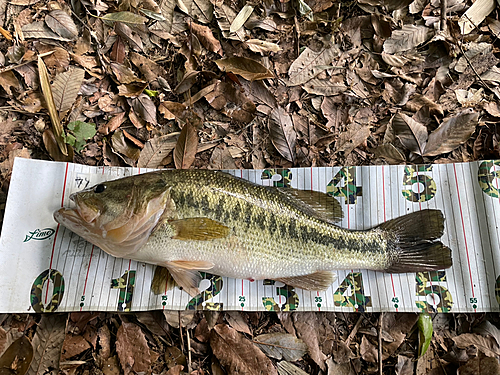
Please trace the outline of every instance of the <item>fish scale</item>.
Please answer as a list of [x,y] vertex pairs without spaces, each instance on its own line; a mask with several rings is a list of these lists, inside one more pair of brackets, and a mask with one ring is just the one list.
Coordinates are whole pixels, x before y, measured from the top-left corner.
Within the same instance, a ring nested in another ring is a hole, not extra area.
[[334,279],[333,271],[341,269],[368,269],[395,272],[423,271],[451,267],[451,250],[438,241],[433,241],[443,235],[444,219],[439,210],[425,210],[394,219],[366,231],[355,231],[336,226],[322,210],[327,203],[331,212],[338,212],[340,205],[335,199],[322,193],[260,186],[224,173],[205,170],[176,170],[154,172],[107,182],[73,195],[77,209],[62,209],[55,213],[56,220],[111,254],[167,267],[176,281],[192,294],[197,290],[197,270],[206,270],[222,276],[246,279],[279,279],[290,285],[306,289],[321,290],[327,288]]

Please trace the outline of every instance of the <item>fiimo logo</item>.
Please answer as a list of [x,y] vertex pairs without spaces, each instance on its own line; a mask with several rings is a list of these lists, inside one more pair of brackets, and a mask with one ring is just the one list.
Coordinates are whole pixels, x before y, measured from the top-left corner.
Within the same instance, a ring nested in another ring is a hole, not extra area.
[[51,228],[38,229],[38,227],[35,231],[29,232],[29,233],[25,238],[23,242],[27,242],[33,239],[34,240],[42,240],[50,238],[55,232],[55,230]]

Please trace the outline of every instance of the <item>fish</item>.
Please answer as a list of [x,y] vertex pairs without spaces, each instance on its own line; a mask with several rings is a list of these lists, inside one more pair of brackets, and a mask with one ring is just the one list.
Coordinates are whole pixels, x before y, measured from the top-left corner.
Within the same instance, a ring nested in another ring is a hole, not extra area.
[[206,170],[162,170],[107,181],[70,195],[75,207],[64,207],[54,212],[54,220],[112,256],[144,262],[167,268],[176,283],[191,295],[197,295],[201,271],[231,278],[253,280],[272,279],[300,289],[320,291],[328,289],[336,278],[335,270],[350,269],[364,269],[395,273],[417,272],[444,269],[452,266],[452,251],[438,239],[444,234],[444,216],[439,209],[424,209],[385,222],[366,230],[349,230],[336,224],[342,217],[342,207],[335,198],[322,192],[262,186],[220,171]]

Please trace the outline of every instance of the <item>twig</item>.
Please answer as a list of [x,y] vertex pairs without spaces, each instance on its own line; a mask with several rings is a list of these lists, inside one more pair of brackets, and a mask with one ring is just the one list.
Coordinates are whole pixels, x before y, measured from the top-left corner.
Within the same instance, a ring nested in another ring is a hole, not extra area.
[[382,351],[382,324],[384,312],[381,312],[380,315],[378,325],[378,353],[379,371],[379,375],[383,375],[383,370]]
[[192,369],[191,368],[191,349],[190,340],[189,331],[186,327],[187,342],[188,352],[188,364],[187,362],[188,369],[188,373],[191,373]]
[[440,3],[441,7],[440,12],[440,31],[444,32],[444,34],[447,30],[446,17],[447,4],[447,0],[441,0]]
[[360,314],[359,318],[348,337],[345,343],[347,347],[348,346],[349,346],[352,340],[357,333],[357,331],[358,331],[363,319],[363,315]]

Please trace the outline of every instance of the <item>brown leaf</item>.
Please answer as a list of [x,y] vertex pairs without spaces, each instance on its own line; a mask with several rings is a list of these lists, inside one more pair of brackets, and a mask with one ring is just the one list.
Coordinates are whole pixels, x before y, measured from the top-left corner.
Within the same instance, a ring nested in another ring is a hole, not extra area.
[[166,322],[164,314],[160,311],[153,311],[149,312],[140,312],[136,313],[137,320],[141,323],[144,324],[149,331],[159,336],[165,336],[170,332],[170,328]]
[[419,155],[422,155],[424,149],[427,141],[428,135],[427,129],[424,125],[410,117],[402,113],[397,113],[392,120],[392,125],[394,133],[400,140],[403,145],[409,150]]
[[115,131],[111,139],[112,144],[112,148],[127,164],[132,166],[136,163],[140,156],[140,149],[133,145],[129,144],[126,140],[122,131],[119,129]]
[[98,130],[99,133],[106,135],[111,133],[120,127],[124,120],[125,112],[122,112],[112,117],[107,123],[100,126]]
[[67,334],[62,347],[61,360],[65,361],[89,349],[90,347],[89,343],[81,335],[77,335]]
[[217,82],[214,90],[205,96],[206,99],[212,107],[223,112],[226,115],[239,122],[248,123],[254,119],[256,108],[254,103],[250,100],[237,88],[233,84],[225,82]]
[[343,151],[345,156],[349,155],[354,149],[360,145],[365,142],[371,133],[371,124],[361,124],[355,121],[347,126],[347,131],[341,133],[338,141],[336,145],[337,148],[336,151]]
[[64,112],[70,109],[75,101],[83,81],[85,73],[84,69],[76,68],[71,68],[67,71],[57,75],[51,87],[56,108],[60,112]]
[[119,328],[116,335],[116,351],[120,360],[121,365],[125,375],[127,375],[142,372],[148,373],[151,366],[151,355],[146,338],[140,327],[133,323],[123,322]]
[[363,359],[364,360],[368,362],[375,363],[377,363],[378,359],[378,351],[376,347],[367,339],[365,335],[363,335],[360,347],[360,354]]
[[325,355],[319,348],[317,315],[313,312],[305,312],[298,314],[294,313],[292,316],[298,337],[304,341],[307,345],[309,350],[308,351],[310,356],[313,360],[322,370],[326,370],[325,361],[327,357]]
[[216,60],[215,62],[219,68],[223,71],[230,72],[241,76],[249,81],[260,80],[268,78],[274,78],[274,74],[270,72],[267,68],[255,60],[243,57],[234,57],[230,58]]
[[135,82],[144,83],[144,81],[138,78],[133,71],[126,67],[125,65],[116,63],[111,61],[110,65],[111,69],[119,82],[123,84],[127,84]]
[[500,365],[498,359],[494,358],[486,357],[477,357],[471,359],[457,370],[457,375],[500,375]]
[[151,82],[157,79],[158,76],[165,76],[166,74],[165,70],[159,65],[146,57],[139,54],[135,52],[130,52],[129,55],[130,60],[139,70],[144,76],[147,81]]
[[208,26],[199,25],[195,23],[190,23],[190,27],[193,32],[198,38],[202,45],[210,51],[217,53],[222,56],[223,52],[222,47],[219,41],[214,36],[211,30]]
[[152,138],[146,142],[144,148],[141,152],[138,162],[137,166],[140,168],[157,168],[165,157],[167,157],[170,153],[175,147],[179,137],[179,133],[172,133],[167,135]]
[[402,355],[398,355],[398,361],[395,369],[396,371],[396,375],[413,375],[414,373],[414,369],[415,365],[412,359],[412,358],[407,357]]
[[184,111],[186,110],[186,105],[182,103],[166,101],[162,102],[161,102],[158,108],[159,112],[163,115],[165,119],[169,120],[173,120],[177,118],[182,119],[185,117]]
[[386,332],[391,337],[393,341],[388,343],[383,344],[384,349],[383,356],[383,360],[387,359],[390,356],[399,348],[412,328],[416,323],[418,319],[418,314],[406,313],[384,313],[384,317],[382,327],[382,332]]
[[23,335],[18,339],[12,343],[2,355],[0,358],[0,372],[5,374],[14,375],[24,375],[29,368],[33,358],[33,348],[31,343],[27,337]]
[[56,108],[54,101],[52,92],[50,84],[50,78],[48,72],[44,63],[41,57],[38,57],[38,66],[40,82],[45,101],[53,127],[55,139],[63,155],[68,156],[68,150],[66,144],[63,139],[64,131],[59,119],[59,115]]
[[442,123],[440,126],[429,135],[428,141],[424,150],[424,156],[434,156],[453,151],[456,148],[461,144],[468,140],[475,130],[479,116],[479,114],[471,109],[468,109]]
[[474,346],[488,357],[496,357],[500,355],[500,348],[496,341],[492,336],[485,337],[478,334],[472,333],[467,333],[451,338],[459,348],[466,348],[470,346]]
[[214,327],[211,334],[210,344],[214,354],[225,368],[228,374],[255,375],[265,374],[268,375],[277,375],[278,373],[269,358],[259,349],[241,334],[235,330],[224,324],[219,324]]
[[405,163],[406,160],[403,154],[393,145],[389,143],[390,144],[383,144],[372,150],[377,157],[386,159],[390,164],[398,164]]
[[35,375],[49,373],[54,369],[58,369],[59,367],[60,356],[66,332],[66,326],[67,314],[55,314],[53,315],[42,315],[41,319],[32,342],[34,350],[33,360],[27,374],[30,375]]
[[176,144],[174,151],[174,162],[177,169],[187,169],[191,166],[194,161],[198,146],[198,134],[196,128],[187,121],[182,129]]
[[215,147],[210,159],[208,167],[210,169],[214,169],[218,170],[223,169],[237,169],[237,167],[232,156],[228,148],[223,145],[218,147]]
[[15,90],[19,90],[21,86],[20,85],[19,81],[15,75],[13,71],[5,71],[7,72],[0,73],[0,85],[7,93],[10,97],[12,94],[11,87],[15,89]]
[[131,105],[135,112],[145,120],[153,125],[157,125],[156,114],[156,107],[155,105],[149,96],[145,94],[141,94],[139,97],[129,100],[131,101]]
[[132,84],[119,85],[118,88],[119,92],[118,95],[130,98],[134,98],[140,96],[148,85],[148,83],[130,83]]
[[253,341],[260,349],[270,357],[280,360],[281,359],[294,362],[302,358],[308,352],[308,346],[301,340],[290,334],[284,333],[276,332],[274,333],[263,334],[254,338]]
[[127,42],[131,49],[138,51],[143,51],[143,43],[141,37],[127,25],[121,22],[115,22],[115,31],[123,40]]
[[225,317],[227,321],[231,326],[233,328],[240,332],[245,333],[249,335],[253,335],[248,325],[247,319],[238,311],[228,311],[226,312],[225,313]]
[[46,24],[46,23],[42,21],[37,21],[39,22],[34,22],[26,25],[22,27],[22,31],[24,38],[29,39],[52,39],[62,41],[72,41],[73,39],[64,38],[52,31]]
[[313,51],[307,47],[291,65],[288,72],[289,77],[288,86],[294,86],[304,84],[316,76],[324,70],[323,66],[329,66],[340,54],[339,47],[333,46],[332,47],[324,48],[318,52]]
[[63,38],[71,40],[75,40],[78,36],[78,30],[75,24],[70,15],[62,10],[57,9],[52,11],[45,17],[45,21],[51,30]]
[[296,154],[295,151],[296,137],[296,133],[293,127],[292,121],[290,116],[283,108],[279,106],[270,113],[268,126],[270,137],[273,144],[277,150],[283,157],[289,161],[294,162]]

